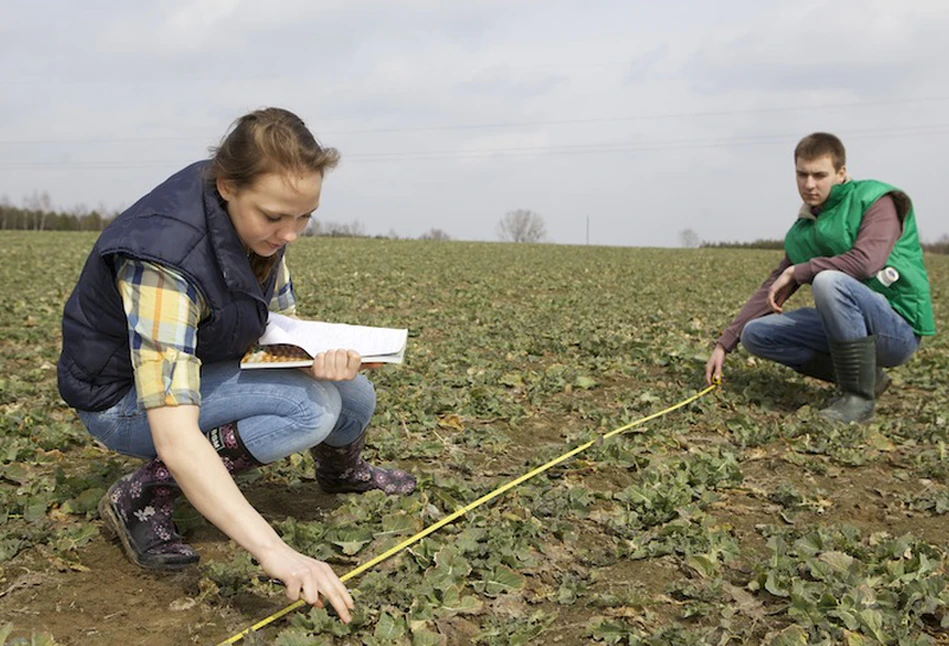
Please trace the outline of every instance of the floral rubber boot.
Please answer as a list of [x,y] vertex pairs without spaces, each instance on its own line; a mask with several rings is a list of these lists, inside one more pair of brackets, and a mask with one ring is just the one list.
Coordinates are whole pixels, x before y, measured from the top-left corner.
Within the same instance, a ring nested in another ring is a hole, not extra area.
[[[184,542],[177,531],[172,518],[175,503],[182,492],[163,462],[156,458],[143,465],[140,469],[117,480],[100,501],[98,509],[106,529],[117,537],[127,557],[134,563],[144,568],[162,570],[182,569],[198,562],[199,556],[196,551]],[[237,432],[236,424],[231,423],[211,430],[207,436],[230,473],[234,474],[261,465],[244,447]]]
[[404,495],[413,492],[416,487],[416,479],[409,473],[396,469],[386,469],[370,465],[360,456],[365,444],[365,432],[359,438],[349,445],[341,447],[334,447],[324,443],[310,449],[316,468],[316,479],[321,488],[328,493],[360,493],[375,489],[381,490],[388,494]]

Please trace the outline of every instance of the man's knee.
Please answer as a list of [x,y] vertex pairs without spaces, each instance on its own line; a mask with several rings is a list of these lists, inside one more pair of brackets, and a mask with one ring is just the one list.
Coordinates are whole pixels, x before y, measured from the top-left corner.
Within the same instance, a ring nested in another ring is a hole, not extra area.
[[761,354],[761,349],[765,346],[768,336],[764,333],[766,326],[762,324],[760,319],[749,321],[744,327],[740,336],[740,341],[747,351],[755,356]]
[[848,276],[842,272],[834,270],[826,270],[818,273],[814,276],[811,286],[813,296],[816,302],[825,302],[829,299],[833,299],[835,295],[840,293]]

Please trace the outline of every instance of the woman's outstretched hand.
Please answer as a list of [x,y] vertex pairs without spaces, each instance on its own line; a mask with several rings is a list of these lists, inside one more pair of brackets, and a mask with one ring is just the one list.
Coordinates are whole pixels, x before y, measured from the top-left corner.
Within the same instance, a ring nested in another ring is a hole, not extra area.
[[351,620],[350,610],[354,609],[354,602],[345,586],[328,564],[301,554],[284,543],[268,555],[259,559],[261,566],[268,575],[279,580],[284,584],[287,597],[292,601],[302,599],[313,606],[324,607],[322,597],[325,597],[336,611],[343,623],[348,624]]

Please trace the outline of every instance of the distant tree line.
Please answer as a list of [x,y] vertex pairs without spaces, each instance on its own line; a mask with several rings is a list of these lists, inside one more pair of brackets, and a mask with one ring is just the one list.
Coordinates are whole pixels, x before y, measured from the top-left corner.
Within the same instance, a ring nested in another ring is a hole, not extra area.
[[304,231],[303,236],[326,237],[338,237],[357,238],[370,237],[365,231],[362,223],[357,220],[350,223],[325,222],[315,219],[311,219],[310,223]]
[[[390,229],[388,233],[383,235],[370,235],[366,233],[362,223],[357,220],[350,223],[342,223],[330,221],[324,222],[313,219],[304,231],[303,236],[323,237],[373,238],[378,239],[390,239],[394,240],[403,239],[394,229]],[[433,227],[418,237],[419,240],[429,240],[444,241],[453,239],[450,235],[441,229]]]
[[[0,230],[71,231],[100,231],[121,212],[105,208],[91,209],[81,205],[67,211],[54,210],[48,193],[35,191],[32,195],[25,198],[22,207],[14,206],[6,196],[0,197]],[[501,241],[534,243],[542,241],[547,237],[543,218],[535,212],[525,209],[518,209],[507,213],[498,221],[497,234]],[[386,235],[369,235],[360,221],[356,220],[348,223],[312,219],[303,233],[304,236],[362,238],[401,239],[393,228]],[[441,228],[433,227],[418,237],[419,240],[444,241],[452,240],[452,236]]]
[[775,249],[780,250],[784,248],[784,243],[783,239],[758,239],[750,242],[728,241],[713,242],[703,241],[697,246],[704,248],[739,248],[762,249]]
[[679,231],[679,238],[680,246],[687,248],[740,248],[763,249],[783,249],[784,245],[783,240],[765,239],[758,239],[750,242],[728,241],[711,242],[702,240],[696,232],[690,228]]
[[[679,232],[680,245],[687,248],[728,248],[780,250],[784,248],[783,239],[758,239],[750,242],[728,241],[713,242],[702,241],[693,229],[685,229]],[[949,254],[949,234],[944,234],[936,242],[928,243],[924,242],[920,244],[926,252],[942,254]]]
[[[727,241],[723,242],[703,242],[699,245],[704,248],[738,248],[761,249],[771,249],[780,250],[784,248],[783,240],[765,239],[761,239],[748,242]],[[949,254],[949,234],[945,234],[935,242],[928,243],[924,242],[920,243],[925,252],[940,254]]]
[[921,243],[924,250],[931,253],[944,254],[949,254],[949,234],[945,234],[933,243]]
[[37,193],[24,199],[22,208],[14,206],[7,197],[0,198],[0,230],[73,231],[100,231],[118,214],[105,208],[91,209],[81,205],[67,211],[53,210],[48,193]]
[[[26,198],[22,207],[14,206],[6,196],[0,197],[0,230],[73,231],[101,231],[119,213],[102,206],[92,210],[81,204],[67,211],[53,210],[48,192],[35,193]],[[505,214],[498,223],[497,232],[500,240],[515,242],[540,242],[546,237],[543,218],[536,213],[525,209],[519,209]],[[385,235],[368,235],[359,220],[347,223],[313,221],[303,233],[307,236],[397,239],[401,237],[392,229]],[[783,239],[758,239],[749,242],[735,241],[722,241],[714,242],[701,240],[694,230],[686,229],[679,232],[680,243],[683,247],[759,249],[783,250]],[[935,242],[921,243],[926,252],[949,255],[949,234],[944,234]],[[421,240],[446,241],[453,237],[440,228],[432,227],[417,238]]]

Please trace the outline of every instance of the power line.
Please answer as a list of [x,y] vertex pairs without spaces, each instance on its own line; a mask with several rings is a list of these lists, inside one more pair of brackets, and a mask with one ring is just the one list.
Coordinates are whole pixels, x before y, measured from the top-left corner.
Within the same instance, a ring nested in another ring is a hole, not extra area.
[[949,101],[949,97],[932,97],[934,98],[893,100],[870,102],[831,104],[810,106],[758,108],[682,113],[672,113],[618,117],[607,117],[520,122],[409,128],[396,129],[392,128],[340,131],[323,133],[328,135],[400,132],[444,131],[449,130],[506,128],[546,125],[565,125],[672,119],[764,113],[770,113],[833,109],[855,107],[862,107],[930,102]]
[[[466,150],[404,151],[356,153],[344,155],[344,160],[357,160],[364,163],[439,160],[453,159],[458,160],[479,159],[497,157],[531,157],[536,156],[621,153],[739,147],[780,143],[799,140],[801,133],[736,137],[723,139],[689,139],[636,142],[615,141],[590,144],[571,144],[544,146],[530,146]],[[181,164],[182,160],[135,160],[131,161],[71,162],[0,162],[0,168],[64,170],[125,170],[160,167],[175,167]],[[853,139],[930,136],[949,133],[949,123],[885,129],[869,129],[837,132],[842,138]]]
[[[351,159],[370,160],[374,159],[389,160],[454,157],[459,158],[471,158],[488,157],[496,155],[522,155],[566,153],[629,152],[676,149],[709,148],[764,144],[773,143],[800,138],[800,133],[793,134],[748,136],[725,139],[697,139],[663,140],[640,142],[604,142],[593,144],[571,144],[540,146],[530,146],[459,151],[455,150],[405,152],[401,151],[373,153],[350,153],[344,157]],[[888,137],[902,135],[910,136],[936,134],[949,130],[949,123],[923,126],[911,126],[902,128],[847,131],[838,131],[842,137],[859,138],[870,136]]]
[[[340,135],[427,132],[461,130],[499,129],[556,125],[574,125],[639,121],[776,113],[851,108],[917,104],[949,101],[949,96],[908,99],[902,99],[787,107],[754,108],[716,111],[707,111],[626,116],[508,122],[435,126],[319,131],[320,137]],[[143,143],[161,141],[192,141],[205,138],[195,135],[168,135],[170,136],[139,137],[13,140],[0,140],[0,145],[86,144],[133,143]]]

